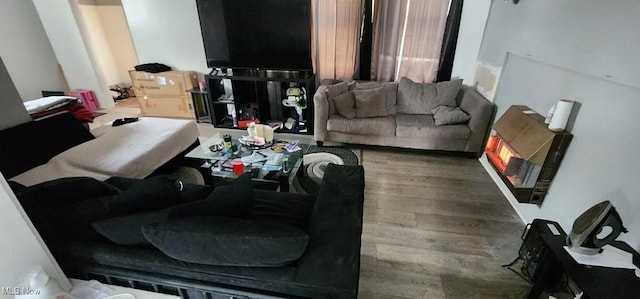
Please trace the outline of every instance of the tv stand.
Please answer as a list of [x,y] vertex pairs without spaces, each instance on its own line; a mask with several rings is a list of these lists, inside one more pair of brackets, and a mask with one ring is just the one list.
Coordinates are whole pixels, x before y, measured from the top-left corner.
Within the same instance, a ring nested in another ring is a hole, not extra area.
[[[205,77],[208,86],[209,98],[211,99],[212,123],[215,127],[244,129],[241,124],[242,116],[239,111],[253,110],[259,122],[265,124],[269,121],[278,121],[284,124],[289,117],[299,121],[300,117],[294,108],[284,106],[282,101],[287,98],[286,92],[289,87],[298,87],[306,89],[306,108],[302,110],[302,118],[305,124],[304,128],[298,127],[291,130],[284,128],[276,131],[290,133],[313,134],[313,96],[315,92],[315,76],[311,70],[275,70],[253,69],[230,69],[222,74],[213,69],[211,73]],[[223,80],[230,80],[232,87],[234,100],[230,101],[223,87]],[[238,122],[228,122],[235,110]]]

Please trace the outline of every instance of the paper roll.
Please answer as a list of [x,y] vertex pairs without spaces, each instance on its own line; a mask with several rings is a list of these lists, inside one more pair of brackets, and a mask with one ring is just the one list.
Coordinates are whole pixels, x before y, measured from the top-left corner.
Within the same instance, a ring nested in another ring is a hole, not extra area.
[[555,106],[556,107],[552,117],[549,123],[548,127],[551,131],[560,132],[564,131],[566,127],[569,118],[571,114],[574,101],[564,99],[560,99]]

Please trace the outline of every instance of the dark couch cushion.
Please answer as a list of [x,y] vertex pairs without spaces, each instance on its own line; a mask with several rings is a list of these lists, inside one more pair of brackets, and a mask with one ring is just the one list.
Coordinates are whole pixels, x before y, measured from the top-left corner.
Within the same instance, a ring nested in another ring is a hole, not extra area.
[[108,211],[106,204],[113,196],[110,195],[97,197],[65,205],[57,206],[36,206],[25,210],[34,226],[46,243],[59,239],[67,239],[71,238],[85,240],[102,240],[102,236],[95,232],[91,226],[92,222],[109,217]]
[[[210,194],[214,187],[190,184],[183,184],[181,192],[175,184],[175,178],[168,176],[160,176],[147,179],[135,179],[116,177],[110,178],[106,182],[123,190],[122,196],[117,196],[115,202],[109,203],[111,209],[109,218],[99,220],[92,223],[92,227],[100,234],[115,243],[122,245],[150,245],[142,233],[141,229],[145,225],[163,221],[169,218],[170,212],[175,208],[179,208],[183,205],[188,205],[192,202],[199,200]],[[144,188],[152,188],[147,190]],[[140,197],[136,197],[139,193]]]
[[95,138],[71,113],[60,113],[48,117],[9,128],[0,131],[0,140],[2,140],[2,146],[0,146],[0,171],[8,179],[37,166],[45,163],[56,155],[70,148]]
[[121,245],[140,245],[138,246],[151,245],[145,237],[142,232],[142,227],[146,225],[164,221],[168,219],[172,208],[168,208],[160,210],[135,214],[124,216],[108,218],[95,221],[91,224],[94,230],[114,243]]
[[120,190],[107,183],[88,177],[71,177],[69,178],[62,178],[49,181],[23,188],[15,188],[14,193],[25,210],[37,207],[42,208],[62,207],[92,198],[109,195],[116,195],[120,193]]
[[251,174],[245,173],[237,178],[227,186],[222,186],[215,188],[211,194],[203,200],[198,201],[174,207],[170,214],[171,218],[195,216],[219,216],[244,217],[250,214],[253,203],[253,193],[251,179]]
[[[202,199],[208,196],[213,191],[214,187],[210,185],[206,185],[190,184],[185,183],[183,189],[179,195],[181,202],[187,202]],[[138,179],[119,177],[112,177],[104,181],[104,182],[117,188],[123,191],[125,191],[144,180],[145,179]]]
[[146,238],[155,246],[170,257],[187,262],[212,265],[265,267],[277,267],[298,260],[303,253],[307,245],[308,237],[305,232],[295,227],[272,222],[233,218],[204,216],[200,217],[176,218],[143,227],[143,232]]
[[109,210],[113,216],[119,216],[132,214],[140,212],[149,211],[165,208],[180,202],[180,194],[184,187],[183,183],[175,177],[167,175],[162,175],[145,179],[138,182],[115,197],[109,204]]
[[277,192],[255,189],[254,192],[253,207],[251,213],[251,219],[281,223],[297,227],[305,231],[308,229],[309,217],[316,201],[316,197],[309,195],[284,192]]
[[27,188],[27,187],[17,182],[8,180],[7,182],[9,186],[15,194],[21,192]]
[[60,237],[74,237],[82,239],[99,239],[100,237],[90,226],[91,222],[109,217],[107,203],[121,191],[107,183],[86,177],[71,177],[58,179],[19,189],[14,192],[21,205],[40,234],[46,241]]

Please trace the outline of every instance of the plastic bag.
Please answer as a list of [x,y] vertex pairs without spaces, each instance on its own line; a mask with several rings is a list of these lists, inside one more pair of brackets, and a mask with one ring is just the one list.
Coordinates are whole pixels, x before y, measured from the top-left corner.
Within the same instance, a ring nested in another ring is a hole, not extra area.
[[99,299],[108,297],[113,291],[108,287],[95,280],[89,280],[75,285],[71,291],[72,299]]
[[72,297],[61,288],[56,280],[48,275],[41,266],[37,265],[26,270],[17,277],[15,287],[13,290],[14,295],[16,299],[71,299]]

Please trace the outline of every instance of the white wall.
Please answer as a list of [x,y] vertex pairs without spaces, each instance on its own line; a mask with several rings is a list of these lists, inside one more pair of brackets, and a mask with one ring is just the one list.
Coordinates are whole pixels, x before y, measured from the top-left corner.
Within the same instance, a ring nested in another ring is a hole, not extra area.
[[163,63],[177,70],[190,70],[202,73],[208,73],[209,69],[206,64],[206,60],[195,0],[122,0],[122,3],[138,57],[139,63]]
[[122,5],[121,1],[117,0],[106,1],[100,0],[96,7],[109,47],[114,58],[118,76],[118,82],[131,83],[131,80],[128,71],[134,69],[134,66],[139,64],[136,52],[129,29]]
[[56,57],[32,2],[28,1],[0,1],[0,54],[13,81],[20,95],[22,101],[41,98],[41,90],[63,90],[62,83],[59,75]]
[[[640,108],[640,82],[636,73],[640,66],[640,42],[635,31],[640,27],[640,6],[633,0],[617,1],[615,5],[597,0],[554,0],[522,1],[517,5],[499,0],[494,0],[492,6],[478,60],[502,67],[501,79],[494,101],[498,106],[498,117],[511,105],[524,104],[543,114],[560,98],[573,99],[581,104],[571,131],[574,138],[542,206],[517,203],[512,196],[507,196],[527,223],[534,218],[557,220],[568,233],[574,219],[591,206],[605,200],[610,200],[619,212],[629,233],[620,237],[636,249],[640,249],[640,218],[636,217],[640,209],[640,162],[636,159],[640,149],[640,140],[636,137],[640,122],[638,115]],[[497,181],[503,189],[505,185]]]
[[452,78],[457,77],[462,78],[464,83],[468,85],[473,85],[476,67],[476,63],[482,40],[488,15],[491,5],[491,0],[478,0],[474,1],[465,1],[463,5],[463,9],[455,55],[452,71]]
[[614,3],[595,0],[551,0],[521,1],[516,6],[509,2],[494,0],[480,54],[480,60],[496,65],[501,65],[507,51],[523,56],[529,57],[581,73],[640,88],[640,77],[637,70],[640,69],[640,60],[636,57],[640,46],[640,39],[637,31],[640,25],[640,7],[635,0],[619,0]]
[[80,4],[79,6],[82,17],[86,25],[89,39],[88,42],[92,43],[92,48],[95,49],[95,60],[100,66],[100,68],[108,86],[119,83],[121,82],[118,71],[116,61],[113,54],[99,15],[98,9],[94,1],[94,4]]
[[99,63],[97,63],[91,43],[84,41],[89,39],[86,25],[81,17],[80,9],[77,0],[32,0],[59,62],[62,66],[66,78],[70,88],[81,88],[94,90],[102,108],[112,107],[114,103]]
[[8,73],[1,57],[0,58],[0,130],[14,126],[23,123],[31,121],[31,117],[27,112],[13,83],[13,82]]
[[69,290],[71,286],[49,251],[37,233],[9,187],[4,177],[0,173],[0,235],[4,241],[0,243],[0,265],[2,265],[2,271],[0,271],[0,286],[5,287],[15,287],[15,282],[18,274],[26,270],[35,265],[40,265],[52,277],[56,279],[62,288]]

